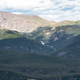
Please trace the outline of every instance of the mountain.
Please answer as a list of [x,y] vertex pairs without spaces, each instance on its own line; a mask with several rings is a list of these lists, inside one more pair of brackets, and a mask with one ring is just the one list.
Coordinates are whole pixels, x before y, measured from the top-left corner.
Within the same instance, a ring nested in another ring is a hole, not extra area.
[[20,52],[30,52],[40,54],[45,54],[49,52],[49,50],[53,50],[51,48],[44,46],[39,43],[35,41],[31,40],[28,38],[22,35],[18,32],[17,31],[13,31],[5,29],[0,29],[0,49],[8,50],[12,50]]
[[42,27],[54,24],[55,22],[50,21],[46,20],[34,15],[17,15],[7,12],[0,12],[0,28],[7,28],[5,29],[15,30],[21,32],[28,32],[28,33],[33,31],[37,29],[36,28],[40,27],[41,26]]
[[0,12],[0,80],[80,80],[80,40],[80,21],[72,21],[64,20],[66,21],[57,22],[45,20],[37,16],[33,15],[16,15],[11,13],[5,12]]
[[78,25],[68,25],[64,26],[60,26],[54,28],[56,29],[53,29],[53,27],[42,27],[44,28],[40,27],[36,29],[38,30],[31,33],[25,34],[27,33],[22,34],[30,38],[31,39],[38,41],[38,42],[44,44],[42,45],[48,46],[54,49],[54,50],[58,50],[68,45],[77,40],[76,38],[80,38],[77,36],[80,35],[80,25],[76,26]]
[[67,20],[59,22],[49,21],[41,18],[35,15],[16,15],[11,13],[5,12],[0,12],[0,18],[1,18],[0,22],[0,26],[1,28],[5,28],[7,29],[19,31],[20,33],[21,34],[27,37],[36,41],[45,46],[47,46],[53,49],[54,50],[58,50],[66,46],[74,41],[75,41],[74,36],[76,36],[80,34],[80,21],[69,21]]
[[64,80],[78,79],[79,80],[80,78],[80,60],[71,59],[56,57],[47,56],[34,54],[32,53],[25,53],[17,52],[6,50],[0,50],[0,79],[3,80],[61,80],[59,79]]

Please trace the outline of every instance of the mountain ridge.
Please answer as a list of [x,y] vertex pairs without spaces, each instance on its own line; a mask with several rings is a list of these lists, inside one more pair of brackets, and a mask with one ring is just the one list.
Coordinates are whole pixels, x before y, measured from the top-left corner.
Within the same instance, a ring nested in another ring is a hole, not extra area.
[[[30,15],[26,15],[26,18],[25,15],[16,15],[16,14],[13,14],[8,12],[0,12],[0,28],[6,28],[6,29],[10,29],[10,30],[16,30],[20,32],[32,32],[33,30],[36,30],[36,28],[40,27],[41,26],[44,27],[45,26],[51,25],[52,22],[54,24],[54,22],[48,21],[37,16],[35,17]],[[37,20],[37,19],[39,19]],[[42,21],[40,22],[40,21]],[[36,20],[36,21],[35,21]],[[39,21],[38,20],[39,20]],[[37,22],[38,21],[38,22]]]
[[6,12],[0,12],[0,27],[3,28],[4,28],[12,30],[16,30],[20,32],[23,32],[30,33],[37,29],[39,27],[47,27],[45,26],[54,27],[51,29],[55,29],[55,27],[67,25],[78,25],[79,24],[80,26],[80,20],[76,21],[72,21],[66,20],[58,22],[50,21],[44,19],[38,16],[34,15],[17,15],[12,13]]

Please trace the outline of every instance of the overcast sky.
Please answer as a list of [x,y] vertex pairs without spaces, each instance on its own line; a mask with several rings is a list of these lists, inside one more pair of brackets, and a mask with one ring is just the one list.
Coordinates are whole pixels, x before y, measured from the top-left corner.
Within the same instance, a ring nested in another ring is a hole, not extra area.
[[37,15],[45,19],[49,20],[53,21],[51,20],[55,21],[70,20],[80,20],[80,0],[0,0],[0,11],[4,11],[11,12],[16,14],[20,14],[33,15]]

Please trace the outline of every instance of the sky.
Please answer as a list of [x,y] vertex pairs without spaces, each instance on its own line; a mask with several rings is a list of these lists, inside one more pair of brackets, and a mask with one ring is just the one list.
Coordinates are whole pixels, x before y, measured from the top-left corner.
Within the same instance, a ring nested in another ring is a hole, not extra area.
[[57,22],[65,20],[71,20],[73,21],[80,20],[80,0],[0,0],[0,11],[6,12],[10,12],[15,14],[30,15],[37,15],[43,18],[51,21],[55,21]]

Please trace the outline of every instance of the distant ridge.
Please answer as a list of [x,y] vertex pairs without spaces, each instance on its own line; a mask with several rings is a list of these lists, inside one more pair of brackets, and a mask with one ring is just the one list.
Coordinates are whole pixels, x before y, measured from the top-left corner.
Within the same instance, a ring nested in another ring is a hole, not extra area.
[[80,20],[74,21],[65,20],[63,21],[58,22],[54,24],[53,25],[53,29],[55,29],[55,27],[62,26],[73,25],[77,25],[78,26],[79,25],[80,27]]
[[6,12],[0,12],[0,28],[4,28],[12,30],[17,30],[15,31],[30,33],[37,29],[39,27],[44,27],[48,26],[49,27],[53,27],[54,30],[56,28],[54,27],[69,25],[80,25],[80,20],[76,21],[72,21],[66,20],[58,22],[53,21],[49,21],[42,18],[38,16],[34,15],[17,15],[12,13]]

